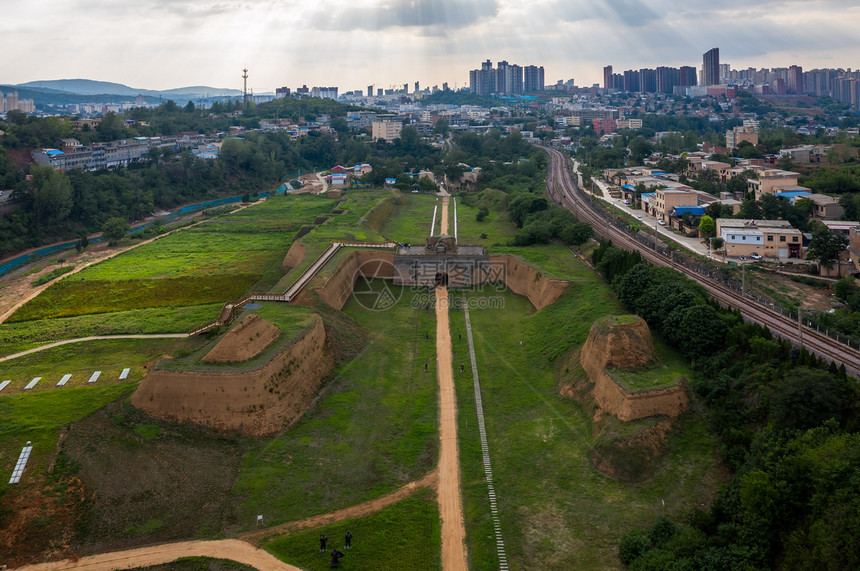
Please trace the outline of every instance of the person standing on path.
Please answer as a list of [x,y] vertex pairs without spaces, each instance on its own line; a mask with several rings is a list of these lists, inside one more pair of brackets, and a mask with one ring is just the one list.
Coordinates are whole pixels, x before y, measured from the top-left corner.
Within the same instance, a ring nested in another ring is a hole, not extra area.
[[345,549],[351,549],[351,545],[352,535],[349,531],[347,531],[345,537]]
[[320,547],[319,551],[321,552],[325,552],[326,550],[327,537],[325,534],[321,534],[320,539]]

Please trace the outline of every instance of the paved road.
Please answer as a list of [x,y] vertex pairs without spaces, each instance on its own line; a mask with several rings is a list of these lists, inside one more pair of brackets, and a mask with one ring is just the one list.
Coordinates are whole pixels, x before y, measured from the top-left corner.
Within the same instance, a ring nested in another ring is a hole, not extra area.
[[844,364],[849,375],[860,375],[860,351],[839,343],[811,328],[799,325],[796,320],[741,296],[709,277],[700,275],[681,266],[676,266],[671,259],[653,250],[644,247],[625,232],[609,224],[593,210],[588,201],[578,189],[571,178],[569,161],[565,154],[553,149],[543,148],[551,158],[547,176],[547,188],[552,198],[575,213],[581,220],[591,223],[597,235],[612,240],[615,245],[628,250],[640,252],[643,258],[651,264],[673,267],[707,289],[711,296],[722,305],[738,309],[746,320],[767,326],[772,332],[837,364]]
[[64,340],[51,343],[21,352],[3,357],[0,357],[0,362],[11,360],[23,356],[67,344],[81,342],[97,340],[122,339],[147,339],[170,338],[185,338],[190,336],[186,333],[184,334],[143,334],[137,335],[133,334],[125,335],[94,336]]

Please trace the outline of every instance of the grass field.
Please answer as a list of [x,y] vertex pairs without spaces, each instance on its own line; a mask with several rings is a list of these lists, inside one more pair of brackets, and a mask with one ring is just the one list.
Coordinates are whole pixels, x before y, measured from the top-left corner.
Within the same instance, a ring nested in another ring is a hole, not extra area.
[[[433,217],[434,206],[441,206],[441,200],[434,195],[406,193],[400,198],[391,216],[382,229],[382,233],[387,239],[399,242],[406,242],[418,244],[423,244],[431,233],[430,227]],[[441,215],[437,210],[436,225],[436,234],[440,223]]]
[[100,314],[0,324],[0,357],[59,340],[100,335],[135,334],[185,333],[197,326],[217,318],[223,304],[219,303],[181,307],[171,307],[138,309]]
[[242,210],[169,235],[86,269],[74,276],[88,280],[122,280],[229,274],[261,274],[264,267],[283,258],[300,226],[329,211],[335,201],[314,195],[291,195],[286,197],[277,197]]
[[54,284],[11,316],[8,322],[113,312],[156,307],[202,305],[227,301],[238,297],[250,290],[267,291],[284,276],[280,263],[301,226],[328,212],[335,203],[332,199],[310,195],[271,198],[265,202],[173,233],[85,269],[71,277]]
[[[488,247],[491,253],[502,253],[497,251],[498,247],[506,245],[514,236],[517,231],[515,226],[510,222],[507,212],[489,209],[489,213],[482,222],[477,222],[476,217],[479,211],[478,207],[468,206],[457,199],[458,235],[459,241],[464,244],[482,245]],[[453,215],[453,206],[449,214]],[[482,238],[482,234],[486,234],[486,238]]]
[[51,286],[8,318],[7,322],[12,323],[31,320],[103,313],[155,307],[176,307],[212,304],[238,298],[248,290],[259,279],[260,275],[236,274],[228,275],[209,276],[202,278],[189,276],[160,279],[139,279],[118,281],[106,280],[92,281],[64,280]]
[[[441,568],[441,529],[438,510],[430,491],[403,500],[376,513],[359,519],[345,521],[319,528],[302,531],[271,542],[265,548],[281,560],[311,571],[329,569],[331,547],[336,548],[346,555],[340,561],[342,569],[361,569],[379,571],[421,571]],[[328,537],[327,552],[319,552],[319,538],[322,533]],[[344,536],[348,530],[353,536],[351,550],[344,549]]]
[[[359,357],[338,369],[334,378],[323,388],[316,406],[291,430],[272,439],[258,442],[245,458],[234,488],[240,503],[238,520],[251,526],[257,514],[264,514],[268,523],[275,524],[331,511],[388,493],[407,482],[419,479],[435,465],[437,455],[435,354],[433,314],[411,307],[408,292],[396,287],[393,294],[403,294],[398,304],[386,312],[365,311],[352,297],[343,310],[364,328],[370,343]],[[425,359],[429,362],[429,373],[423,370]],[[425,340],[424,333],[429,333],[430,341]]]
[[[574,278],[573,289],[555,304],[536,313],[526,299],[506,293],[504,310],[471,309],[487,432],[507,556],[512,568],[569,569],[604,569],[623,568],[617,557],[617,541],[629,528],[650,523],[666,501],[666,512],[679,516],[711,497],[719,482],[715,439],[707,430],[701,415],[685,415],[671,434],[665,459],[659,461],[652,477],[641,484],[625,484],[601,475],[589,462],[596,442],[589,413],[575,402],[558,396],[554,364],[570,347],[583,343],[593,320],[606,314],[623,312],[611,291],[583,266],[572,264],[567,276]],[[460,435],[468,545],[474,570],[498,566],[479,445],[471,375],[457,375]],[[455,352],[464,352],[466,339],[459,342],[456,331],[463,328],[463,314],[451,314]]]

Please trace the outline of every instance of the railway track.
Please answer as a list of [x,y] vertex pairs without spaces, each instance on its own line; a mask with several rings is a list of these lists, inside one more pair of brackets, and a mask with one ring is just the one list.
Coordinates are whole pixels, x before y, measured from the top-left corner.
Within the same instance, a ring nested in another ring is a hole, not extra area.
[[596,234],[605,239],[611,239],[613,244],[630,251],[638,251],[646,261],[654,265],[671,266],[702,286],[723,306],[738,310],[745,319],[768,327],[772,333],[789,340],[795,345],[804,347],[815,354],[839,365],[844,364],[848,373],[856,376],[860,375],[860,351],[837,342],[827,336],[769,308],[750,301],[715,280],[673,263],[672,259],[654,250],[646,248],[623,231],[607,223],[594,209],[578,190],[571,177],[569,162],[564,154],[554,149],[542,147],[549,156],[549,166],[547,176],[547,188],[551,198],[559,204],[569,209],[581,220],[591,224]]

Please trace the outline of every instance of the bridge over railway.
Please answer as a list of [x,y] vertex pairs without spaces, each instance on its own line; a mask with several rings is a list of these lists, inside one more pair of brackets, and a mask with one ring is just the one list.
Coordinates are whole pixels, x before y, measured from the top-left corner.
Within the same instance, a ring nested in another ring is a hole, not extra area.
[[840,342],[792,317],[761,303],[756,299],[735,291],[711,275],[704,274],[679,264],[673,258],[671,252],[666,253],[647,247],[628,231],[613,225],[606,215],[594,207],[572,179],[570,169],[570,162],[565,154],[555,149],[540,147],[550,156],[547,177],[547,188],[550,198],[558,204],[570,210],[581,220],[591,224],[596,234],[602,238],[612,240],[613,244],[630,251],[638,251],[647,262],[656,265],[673,267],[704,287],[714,299],[724,306],[738,310],[745,319],[768,327],[773,333],[826,359],[837,364],[844,364],[848,373],[856,376],[860,375],[860,350]]

